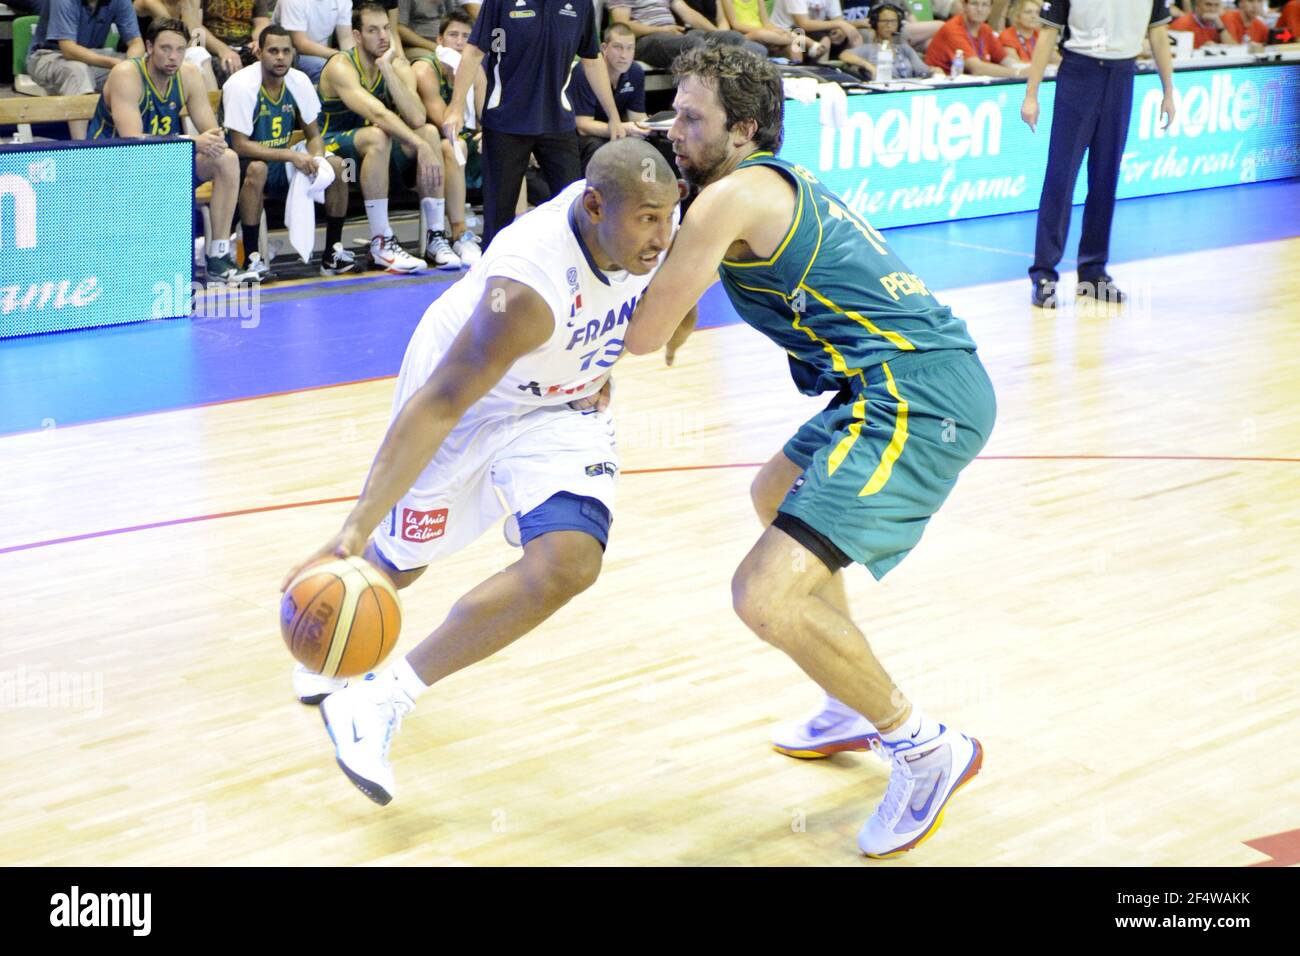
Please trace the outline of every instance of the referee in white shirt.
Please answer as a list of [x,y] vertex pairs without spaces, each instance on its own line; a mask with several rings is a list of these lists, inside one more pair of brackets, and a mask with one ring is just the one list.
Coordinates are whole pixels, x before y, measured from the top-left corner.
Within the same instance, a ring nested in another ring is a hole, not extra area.
[[1166,28],[1171,19],[1166,0],[1048,0],[1040,12],[1041,33],[1035,49],[1021,113],[1025,122],[1035,130],[1039,116],[1038,91],[1048,59],[1062,35],[1062,59],[1057,76],[1048,162],[1039,206],[1034,263],[1030,270],[1033,305],[1055,309],[1058,271],[1069,227],[1073,191],[1085,150],[1089,152],[1087,196],[1077,262],[1078,294],[1117,304],[1126,298],[1106,272],[1111,228],[1122,156],[1130,120],[1136,61],[1144,35],[1149,35],[1164,90],[1162,111],[1167,127],[1175,112],[1172,59]]

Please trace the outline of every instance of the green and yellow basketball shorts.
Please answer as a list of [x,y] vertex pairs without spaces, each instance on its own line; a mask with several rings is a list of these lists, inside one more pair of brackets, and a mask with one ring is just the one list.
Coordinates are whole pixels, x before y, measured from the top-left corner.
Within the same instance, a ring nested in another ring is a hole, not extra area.
[[864,371],[865,385],[856,379],[796,432],[783,449],[785,456],[805,470],[780,506],[779,512],[799,521],[776,524],[808,546],[798,532],[800,523],[822,540],[810,548],[829,564],[863,563],[878,580],[899,563],[918,542],[928,521],[949,495],[961,470],[973,460],[988,440],[997,413],[993,386],[974,351],[944,350],[910,355]]
[[[335,155],[345,161],[352,160],[358,177],[361,159],[355,143],[355,136],[364,126],[350,129],[331,131],[322,135],[326,155]],[[416,165],[414,149],[408,157],[400,144],[394,141],[390,143],[390,174],[399,177],[400,182],[413,182]]]
[[326,154],[334,155],[344,160],[351,160],[355,163],[359,163],[360,157],[355,144],[355,136],[360,128],[354,128],[343,130],[333,130],[323,134],[322,139]]

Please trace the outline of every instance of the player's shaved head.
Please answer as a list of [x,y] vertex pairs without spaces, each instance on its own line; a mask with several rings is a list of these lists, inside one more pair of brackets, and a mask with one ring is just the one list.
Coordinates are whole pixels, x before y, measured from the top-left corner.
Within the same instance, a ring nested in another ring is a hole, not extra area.
[[677,205],[680,196],[677,177],[671,167],[658,151],[643,141],[629,137],[603,145],[593,155],[586,169],[586,189],[574,202],[575,218],[582,239],[590,249],[594,260],[601,269],[623,269],[642,276],[658,266],[661,255],[671,242]]
[[610,204],[620,205],[629,200],[639,204],[645,201],[656,205],[675,203],[678,198],[677,174],[657,149],[638,138],[627,137],[605,144],[595,152],[587,167],[586,178],[588,186],[595,187]]

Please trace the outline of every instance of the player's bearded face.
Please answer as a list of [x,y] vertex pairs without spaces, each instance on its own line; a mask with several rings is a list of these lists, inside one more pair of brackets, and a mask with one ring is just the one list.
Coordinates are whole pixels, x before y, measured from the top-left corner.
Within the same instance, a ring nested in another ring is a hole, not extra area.
[[704,186],[718,177],[731,152],[730,135],[726,127],[726,114],[718,100],[715,91],[701,82],[697,76],[683,76],[674,103],[677,116],[668,134],[674,150],[676,163],[679,170],[689,183],[695,186]]
[[377,14],[372,18],[367,15],[363,22],[358,41],[368,55],[377,59],[387,52],[391,44],[388,21],[385,19],[381,21]]

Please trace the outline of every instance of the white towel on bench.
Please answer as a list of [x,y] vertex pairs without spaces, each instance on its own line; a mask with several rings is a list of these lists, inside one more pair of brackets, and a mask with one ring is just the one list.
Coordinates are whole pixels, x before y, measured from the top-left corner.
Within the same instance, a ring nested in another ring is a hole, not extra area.
[[[317,173],[313,179],[299,172],[293,163],[288,164],[289,191],[285,209],[285,217],[289,232],[290,243],[305,263],[309,262],[314,249],[316,224],[314,204],[324,202],[325,192],[335,179],[334,169],[324,157],[316,157],[315,162]],[[306,153],[305,144],[300,143],[293,149]]]

